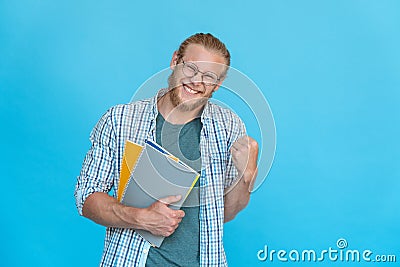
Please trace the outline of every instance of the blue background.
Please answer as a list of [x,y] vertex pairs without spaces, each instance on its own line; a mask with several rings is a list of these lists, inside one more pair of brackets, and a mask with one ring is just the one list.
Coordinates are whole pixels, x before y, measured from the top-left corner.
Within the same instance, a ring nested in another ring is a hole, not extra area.
[[[279,260],[260,262],[255,254],[266,245],[271,249],[310,249],[321,250],[336,246],[337,238],[346,238],[350,249],[370,249],[376,254],[395,254],[400,262],[400,141],[400,1],[339,0],[335,1],[260,1],[252,3],[241,1],[158,1],[139,2],[127,1],[3,1],[0,6],[0,120],[2,200],[0,253],[2,266],[97,266],[102,252],[104,228],[78,216],[74,202],[73,191],[83,158],[89,146],[88,136],[95,123],[110,106],[129,101],[137,88],[150,76],[168,66],[172,54],[182,40],[196,32],[212,32],[227,44],[232,54],[232,66],[247,74],[261,89],[266,96],[273,112],[277,131],[277,147],[275,161],[266,181],[253,195],[248,208],[225,226],[225,247],[230,266],[282,266]],[[301,263],[305,265],[328,266],[338,264],[326,261],[322,263]]]

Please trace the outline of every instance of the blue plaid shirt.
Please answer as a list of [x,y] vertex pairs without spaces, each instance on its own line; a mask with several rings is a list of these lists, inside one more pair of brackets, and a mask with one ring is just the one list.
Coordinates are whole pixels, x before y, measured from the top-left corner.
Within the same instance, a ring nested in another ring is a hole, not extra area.
[[[202,167],[200,179],[200,207],[199,211],[200,229],[200,266],[227,266],[223,243],[224,209],[224,189],[233,184],[237,178],[237,171],[233,164],[229,149],[233,142],[246,133],[244,125],[238,116],[229,110],[208,102],[203,111],[201,118],[203,125],[200,138],[200,144]],[[156,140],[157,99],[166,93],[167,89],[162,89],[154,98],[123,105],[114,106],[105,113],[91,132],[90,139],[92,145],[85,158],[75,189],[76,204],[79,212],[82,216],[82,207],[87,197],[94,192],[110,192],[114,187],[114,198],[118,190],[120,170],[126,139],[141,144],[147,139]],[[150,244],[133,230],[109,227],[106,231],[105,244],[100,266],[145,266]]]

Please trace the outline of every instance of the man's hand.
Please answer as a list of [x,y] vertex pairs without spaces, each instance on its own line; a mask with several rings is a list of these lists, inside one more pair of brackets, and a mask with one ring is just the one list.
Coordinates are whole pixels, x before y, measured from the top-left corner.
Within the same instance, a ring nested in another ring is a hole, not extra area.
[[123,205],[114,198],[105,193],[99,192],[95,192],[88,197],[85,202],[83,208],[83,215],[99,224],[109,227],[143,229],[151,232],[152,234],[164,236],[169,236],[175,231],[185,214],[183,210],[174,210],[168,207],[169,204],[179,201],[182,196],[170,196],[155,202],[150,206],[146,208],[137,208]]
[[169,204],[179,201],[181,198],[181,196],[170,196],[159,200],[155,202],[150,206],[144,210],[144,214],[142,218],[143,228],[148,231],[155,235],[159,235],[167,237],[171,235],[175,231],[182,219],[185,215],[184,211],[180,210],[174,210],[168,207]]
[[230,151],[232,155],[232,159],[234,164],[238,171],[239,178],[243,179],[244,183],[248,185],[248,191],[251,192],[257,175],[257,169],[258,147],[258,143],[252,138],[246,135],[238,139],[231,147]]

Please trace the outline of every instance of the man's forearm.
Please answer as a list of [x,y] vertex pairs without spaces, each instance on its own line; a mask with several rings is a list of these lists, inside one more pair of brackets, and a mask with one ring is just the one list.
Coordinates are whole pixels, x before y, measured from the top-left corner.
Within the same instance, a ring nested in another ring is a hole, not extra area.
[[238,183],[233,185],[224,191],[226,192],[224,200],[224,223],[234,219],[237,214],[246,207],[249,201],[250,197],[250,192],[249,188],[250,184],[245,182],[248,179],[243,179],[246,177],[241,177]]
[[258,143],[252,138],[246,135],[236,140],[231,147],[230,150],[233,162],[239,174],[240,178],[238,182],[226,190],[225,191],[225,197],[224,201],[225,207],[224,213],[225,217],[224,221],[227,222],[233,219],[237,214],[239,212],[246,207],[249,201],[250,195],[257,173]]
[[143,229],[149,231],[153,234],[163,236],[169,236],[175,231],[185,214],[183,210],[174,210],[168,207],[169,204],[174,203],[180,200],[181,196],[169,196],[154,202],[153,204],[146,208],[138,208],[122,205],[114,198],[105,193],[97,192],[90,195],[86,200],[83,207],[83,215],[97,223],[109,227],[126,228]]
[[[92,220],[97,223],[107,227],[130,228],[142,229],[139,219],[142,211],[141,209],[130,207],[125,206],[121,204],[114,198],[105,193],[99,192],[95,192],[88,197],[85,202],[82,211],[84,216]],[[127,213],[127,209],[129,209],[129,214]]]

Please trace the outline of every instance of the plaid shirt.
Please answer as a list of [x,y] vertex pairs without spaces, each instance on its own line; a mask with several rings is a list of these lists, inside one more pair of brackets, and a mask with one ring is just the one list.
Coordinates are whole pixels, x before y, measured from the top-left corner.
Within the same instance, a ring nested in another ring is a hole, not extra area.
[[[203,111],[201,118],[203,125],[200,137],[200,144],[202,167],[200,179],[200,207],[199,211],[200,229],[200,266],[227,266],[223,243],[224,207],[224,189],[233,184],[237,177],[237,171],[233,164],[229,149],[235,140],[245,134],[245,127],[239,117],[231,111],[208,102]],[[92,145],[84,160],[81,172],[78,178],[75,191],[76,204],[79,212],[82,216],[82,207],[87,197],[94,192],[110,192],[114,187],[114,198],[118,190],[119,175],[125,142],[129,140],[141,144],[147,139],[156,140],[157,99],[168,91],[164,88],[153,98],[123,105],[118,105],[108,110],[102,117],[91,132],[90,139]],[[150,244],[133,230],[109,227],[106,231],[105,244],[100,266],[145,266]]]

